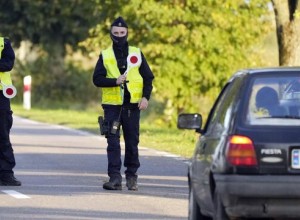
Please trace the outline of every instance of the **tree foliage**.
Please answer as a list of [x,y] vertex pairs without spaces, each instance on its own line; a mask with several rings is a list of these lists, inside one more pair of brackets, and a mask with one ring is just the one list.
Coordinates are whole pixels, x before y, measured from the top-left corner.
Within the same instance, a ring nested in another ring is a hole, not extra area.
[[37,0],[33,1],[27,0],[19,0],[15,1],[7,0],[1,0],[0,5],[1,9],[0,18],[3,21],[0,27],[0,32],[8,37],[18,46],[21,41],[28,40],[32,43],[43,47],[48,52],[51,54],[57,54],[58,47],[64,56],[65,49],[65,45],[70,45],[76,48],[79,41],[81,41],[87,37],[89,28],[93,27],[96,23],[100,21],[100,16],[96,6],[97,0],[91,0],[87,1],[83,0]]
[[[99,22],[102,18],[97,6],[100,2],[97,0],[50,0],[18,0],[14,1],[8,0],[2,0],[0,3],[0,18],[2,21],[0,28],[0,33],[5,36],[8,36],[16,49],[22,42],[27,41],[33,45],[22,61],[16,63],[18,75],[22,76],[26,73],[33,76],[33,97],[34,101],[38,101],[48,99],[57,101],[67,100],[72,101],[82,97],[84,98],[80,101],[85,103],[87,99],[83,96],[83,92],[88,89],[80,89],[85,85],[90,83],[89,75],[84,75],[80,68],[75,69],[76,64],[69,64],[65,62],[66,49],[69,48],[74,51],[78,48],[78,42],[87,38],[89,29]],[[34,53],[36,57],[33,61],[27,58],[32,56]],[[20,85],[23,79],[20,77]]]
[[[97,45],[102,49],[110,44],[108,31],[110,23],[116,16],[123,15],[129,26],[129,42],[140,47],[148,60],[155,75],[154,87],[154,96],[156,100],[164,104],[166,119],[173,122],[178,113],[185,111],[199,111],[197,107],[206,108],[211,107],[203,106],[199,102],[203,96],[208,95],[215,97],[220,88],[232,73],[240,68],[260,65],[255,57],[253,48],[262,38],[269,28],[269,21],[263,17],[268,15],[266,1],[260,0],[245,1],[241,0],[224,1],[210,0],[166,0],[160,1],[150,0],[146,1],[138,0],[126,1],[119,1],[119,10],[91,31],[93,37],[89,40],[90,45]],[[107,10],[104,4],[102,10]]]
[[[155,76],[152,101],[159,110],[154,109],[154,112],[164,110],[164,123],[174,123],[178,113],[190,111],[200,111],[206,113],[210,107],[209,102],[202,102],[203,98],[209,96],[214,99],[225,82],[233,72],[240,68],[258,66],[262,64],[257,58],[255,47],[262,39],[269,28],[267,1],[263,0],[253,0],[249,1],[241,0],[222,1],[212,0],[122,0],[24,0],[1,0],[0,5],[0,18],[4,21],[0,27],[0,33],[10,37],[15,46],[22,41],[27,40],[43,49],[46,53],[41,53],[36,64],[32,66],[37,75],[42,72],[39,76],[40,94],[48,86],[51,93],[48,97],[58,97],[61,93],[67,94],[66,88],[70,90],[71,96],[77,89],[82,88],[81,84],[71,82],[74,78],[78,79],[77,74],[81,69],[72,75],[74,64],[69,72],[64,59],[67,44],[74,50],[78,47],[78,41],[81,49],[90,52],[96,60],[100,51],[111,44],[109,33],[110,23],[118,16],[123,16],[129,26],[129,43],[141,48],[147,59]],[[89,40],[84,39],[89,35]],[[93,87],[91,84],[85,87]]]

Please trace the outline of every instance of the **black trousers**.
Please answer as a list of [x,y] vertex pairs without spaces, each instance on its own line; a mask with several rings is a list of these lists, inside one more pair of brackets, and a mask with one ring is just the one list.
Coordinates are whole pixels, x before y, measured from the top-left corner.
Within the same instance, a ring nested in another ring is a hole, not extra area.
[[[140,111],[137,106],[132,107],[110,106],[103,106],[104,112],[104,116],[105,120],[109,122],[110,125],[112,125],[113,121],[120,119],[121,127],[123,132],[125,144],[124,167],[126,167],[125,174],[126,178],[131,177],[137,178],[137,171],[140,166],[138,149],[139,139],[139,129],[140,115]],[[121,179],[121,173],[120,173],[122,162],[121,158],[120,135],[120,130],[115,134],[110,134],[106,135],[107,141],[108,174],[109,178],[117,178]]]
[[10,131],[13,123],[12,112],[13,111],[7,110],[1,110],[0,108],[0,174],[9,173],[13,173],[13,168],[14,168],[16,164],[12,146],[10,140]]

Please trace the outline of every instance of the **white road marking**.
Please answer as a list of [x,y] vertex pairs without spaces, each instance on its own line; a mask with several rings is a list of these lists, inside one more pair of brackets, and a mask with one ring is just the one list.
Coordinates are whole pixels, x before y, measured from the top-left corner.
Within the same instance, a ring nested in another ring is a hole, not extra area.
[[20,199],[27,199],[31,197],[28,196],[13,190],[3,190],[1,191],[15,198]]

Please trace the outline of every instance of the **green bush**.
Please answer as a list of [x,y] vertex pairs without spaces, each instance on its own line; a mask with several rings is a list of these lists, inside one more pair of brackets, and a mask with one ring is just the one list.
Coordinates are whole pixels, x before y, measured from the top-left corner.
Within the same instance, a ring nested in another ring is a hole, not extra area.
[[50,70],[47,59],[41,57],[31,63],[24,65],[19,61],[16,62],[14,78],[14,84],[17,88],[19,92],[18,96],[16,97],[16,101],[20,102],[22,101],[23,81],[23,77],[27,75],[32,75],[32,85],[31,89],[32,105],[36,105],[43,107],[51,108],[51,106],[60,106],[64,107],[73,106],[80,106],[82,108],[90,103],[96,102],[100,101],[100,90],[93,85],[92,80],[92,76],[93,70],[85,70],[71,63],[66,64],[63,68],[63,73],[51,73]]

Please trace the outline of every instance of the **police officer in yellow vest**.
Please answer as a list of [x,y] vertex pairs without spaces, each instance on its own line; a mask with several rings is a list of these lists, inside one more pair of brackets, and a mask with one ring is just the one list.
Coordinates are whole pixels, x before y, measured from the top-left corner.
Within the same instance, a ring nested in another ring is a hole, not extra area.
[[13,122],[12,113],[10,105],[10,99],[9,99],[3,95],[3,84],[8,86],[12,84],[12,83],[9,71],[11,71],[14,65],[15,55],[10,42],[7,38],[0,37],[0,78],[1,82],[0,87],[1,92],[0,93],[0,185],[11,186],[20,186],[21,182],[15,178],[13,170],[15,166],[15,159],[9,135],[10,135],[10,131]]
[[[140,111],[144,110],[148,107],[148,103],[152,90],[152,82],[154,78],[153,74],[143,54],[140,49],[129,45],[127,41],[128,33],[128,26],[122,17],[118,17],[111,25],[110,36],[113,42],[112,46],[107,49],[102,51],[100,55],[94,71],[93,80],[94,85],[102,88],[102,105],[104,112],[104,122],[109,126],[108,133],[105,135],[107,139],[107,145],[108,171],[109,181],[103,184],[103,188],[107,190],[122,190],[122,177],[120,172],[122,164],[121,158],[120,137],[120,129],[115,130],[118,126],[118,122],[121,125],[125,142],[125,154],[124,161],[126,181],[126,185],[129,190],[138,190],[137,179],[137,171],[140,166],[138,149],[139,137],[139,131]],[[140,57],[141,63],[134,67],[129,69],[127,74],[125,74],[128,64],[126,58],[132,54],[136,54]]]

